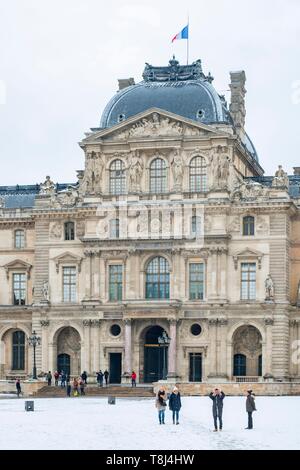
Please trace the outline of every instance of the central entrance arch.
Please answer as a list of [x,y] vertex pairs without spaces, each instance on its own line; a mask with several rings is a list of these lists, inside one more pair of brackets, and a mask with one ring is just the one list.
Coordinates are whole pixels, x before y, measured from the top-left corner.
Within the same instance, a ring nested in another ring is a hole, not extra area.
[[155,382],[166,378],[168,370],[168,346],[159,344],[158,339],[165,330],[161,327],[157,325],[151,327],[146,331],[144,341],[144,383],[150,383]]
[[57,337],[57,369],[60,373],[62,370],[69,375],[79,376],[81,372],[80,368],[81,368],[80,358],[81,356],[81,340],[80,336],[78,332],[75,328],[71,327],[66,327],[61,329]]

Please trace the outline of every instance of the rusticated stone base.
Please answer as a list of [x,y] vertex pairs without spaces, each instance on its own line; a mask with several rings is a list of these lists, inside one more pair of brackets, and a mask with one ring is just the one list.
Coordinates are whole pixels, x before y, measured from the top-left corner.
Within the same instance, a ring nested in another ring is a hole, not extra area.
[[[233,396],[239,396],[246,395],[247,390],[251,389],[258,396],[300,396],[300,382],[296,382],[292,383],[288,382],[276,383],[277,382],[269,383],[220,383],[187,383],[183,383],[177,382],[176,386],[179,388],[181,394],[187,396],[203,396],[207,395],[216,387],[220,388],[226,395]],[[164,386],[168,393],[172,391],[174,384],[166,381],[163,384],[161,380],[160,382],[154,384],[154,390],[156,394],[160,386]]]

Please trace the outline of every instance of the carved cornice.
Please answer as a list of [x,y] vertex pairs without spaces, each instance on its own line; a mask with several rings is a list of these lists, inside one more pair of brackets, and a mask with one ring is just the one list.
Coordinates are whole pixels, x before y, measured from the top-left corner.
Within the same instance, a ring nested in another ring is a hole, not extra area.
[[228,324],[228,320],[224,318],[218,319],[220,318],[213,318],[208,320],[210,326],[227,326]]
[[40,323],[41,327],[48,327],[50,325],[50,321],[48,320],[41,320]]
[[32,265],[23,261],[24,260],[17,259],[3,266],[6,272],[7,279],[9,279],[9,273],[12,271],[18,270],[19,271],[26,271],[27,275],[27,278],[30,279],[30,274],[32,267]]

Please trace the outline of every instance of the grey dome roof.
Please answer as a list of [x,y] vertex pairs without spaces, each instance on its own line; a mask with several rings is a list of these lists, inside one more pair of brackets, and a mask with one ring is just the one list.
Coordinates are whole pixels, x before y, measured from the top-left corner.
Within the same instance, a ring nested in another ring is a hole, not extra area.
[[181,66],[174,58],[170,62],[168,67],[154,67],[147,64],[143,74],[144,81],[128,87],[118,92],[109,102],[104,110],[101,120],[100,128],[108,128],[119,123],[121,116],[126,119],[151,108],[159,108],[190,119],[207,124],[214,123],[231,123],[231,118],[228,111],[225,99],[218,94],[211,83],[213,79],[210,75],[206,77],[203,73],[200,60],[195,62],[191,65],[185,66]]

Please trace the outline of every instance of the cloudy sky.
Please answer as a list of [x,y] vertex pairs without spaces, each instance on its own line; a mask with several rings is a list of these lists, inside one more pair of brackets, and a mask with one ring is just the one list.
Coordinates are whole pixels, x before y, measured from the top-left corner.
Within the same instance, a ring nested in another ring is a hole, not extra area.
[[261,164],[268,174],[273,174],[278,164],[283,164],[290,174],[293,166],[300,166],[300,0],[163,0],[108,0],[25,0],[0,1],[0,185],[33,184],[43,181],[48,173],[55,182],[72,182],[76,180],[76,169],[83,169],[83,153],[78,144],[90,127],[98,127],[103,108],[117,88],[117,78],[133,77],[140,82],[145,61],[155,65],[166,65],[173,53],[184,64],[186,41],[178,41],[171,46],[171,38],[185,26],[188,11],[190,19],[190,62],[201,57],[205,73],[209,71],[215,76],[214,87],[229,99],[229,71],[245,69],[247,76],[247,129],[258,151]]

